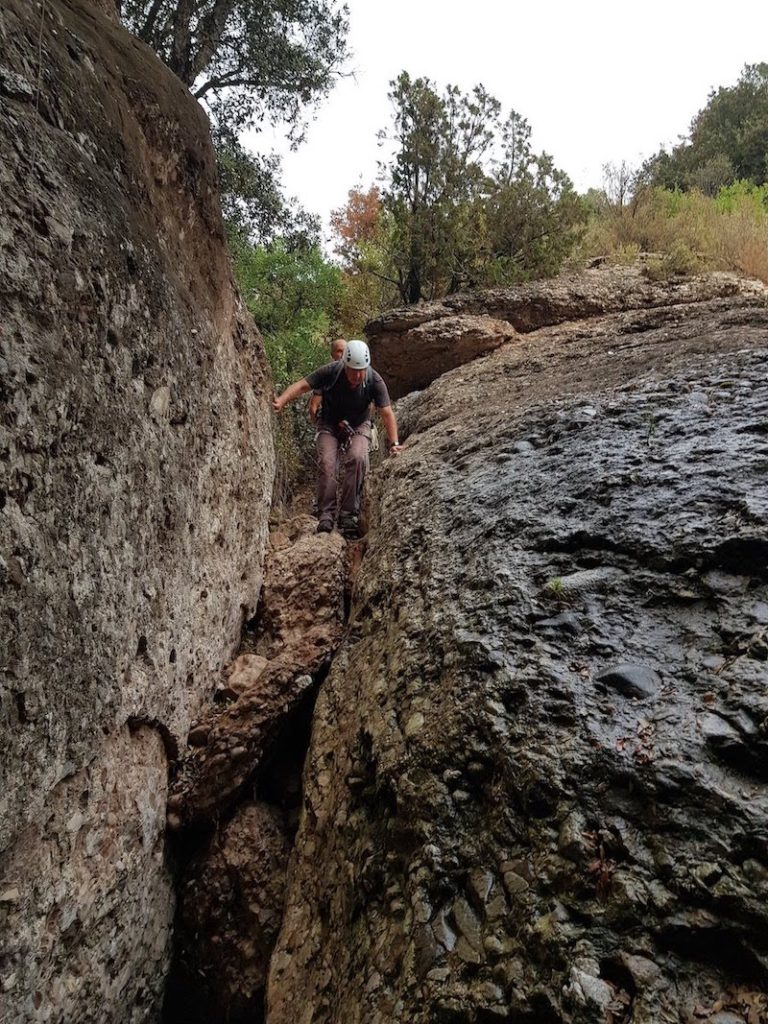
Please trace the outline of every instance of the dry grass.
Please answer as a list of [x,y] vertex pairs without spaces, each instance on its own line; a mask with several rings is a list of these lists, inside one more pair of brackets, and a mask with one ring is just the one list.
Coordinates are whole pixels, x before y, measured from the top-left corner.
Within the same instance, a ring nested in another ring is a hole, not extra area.
[[715,199],[698,192],[674,193],[659,188],[642,191],[627,205],[620,207],[607,204],[596,210],[586,231],[579,255],[583,258],[606,256],[617,262],[631,262],[642,252],[660,254],[660,260],[649,264],[649,272],[664,275],[692,273],[704,268],[734,270],[768,283],[768,188],[741,183],[722,190]]

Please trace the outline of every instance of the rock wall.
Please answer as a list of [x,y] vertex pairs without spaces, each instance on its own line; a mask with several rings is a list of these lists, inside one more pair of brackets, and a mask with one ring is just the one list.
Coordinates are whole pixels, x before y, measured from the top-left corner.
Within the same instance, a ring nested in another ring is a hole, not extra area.
[[314,700],[344,632],[349,551],[339,533],[316,534],[317,519],[301,514],[288,519],[271,532],[258,615],[243,638],[243,651],[227,670],[215,702],[194,726],[169,799],[169,822],[182,852],[174,963],[165,1004],[167,1024],[261,1024],[268,966],[281,923],[287,865],[302,801],[302,769],[308,746]]
[[268,1024],[491,1024],[533,1024],[760,1020],[768,1011],[768,645],[768,355],[766,294],[748,285],[734,295],[684,304],[660,300],[650,307],[534,331],[443,377],[406,403],[410,435],[404,452],[381,473],[369,543],[353,603],[349,637],[320,692],[305,779],[305,806],[289,871],[285,915],[268,987]]
[[163,847],[168,763],[235,648],[260,591],[273,465],[265,355],[233,288],[215,187],[214,161],[205,116],[188,92],[148,49],[87,0],[49,0],[42,8],[22,0],[5,0],[0,11],[0,367],[0,550],[2,643],[0,776],[0,982],[8,1021],[136,1022],[154,1019],[167,962],[173,900]]
[[390,311],[365,325],[374,364],[387,380],[392,396],[396,398],[426,387],[445,372],[493,350],[519,333],[524,334],[544,327],[631,312],[637,316],[680,306],[680,319],[684,321],[686,307],[717,299],[737,299],[741,296],[759,297],[764,291],[763,284],[725,272],[655,281],[650,279],[641,264],[629,266],[606,266],[507,288],[458,293],[439,301],[423,303]]

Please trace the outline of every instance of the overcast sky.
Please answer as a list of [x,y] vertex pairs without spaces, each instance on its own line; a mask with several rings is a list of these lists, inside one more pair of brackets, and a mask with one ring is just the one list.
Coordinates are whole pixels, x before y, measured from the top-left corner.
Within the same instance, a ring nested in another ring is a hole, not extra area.
[[601,184],[604,163],[638,162],[683,134],[713,87],[734,84],[744,64],[768,60],[768,2],[748,0],[711,7],[700,0],[647,0],[633,4],[604,0],[551,0],[547,3],[479,0],[457,3],[446,0],[349,0],[352,78],[341,80],[320,108],[301,149],[293,153],[266,131],[256,146],[284,151],[284,180],[287,192],[326,221],[329,211],[344,204],[349,188],[374,183],[380,154],[375,133],[389,124],[388,83],[402,70],[432,79],[441,89],[450,82],[466,91],[479,81],[508,108],[515,108],[531,124],[535,151],[547,150],[580,191]]

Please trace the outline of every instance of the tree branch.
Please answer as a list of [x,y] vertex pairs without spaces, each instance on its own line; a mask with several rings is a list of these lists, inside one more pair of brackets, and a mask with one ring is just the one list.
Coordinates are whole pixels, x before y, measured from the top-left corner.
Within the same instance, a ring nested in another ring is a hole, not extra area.
[[193,82],[209,64],[220,45],[227,22],[234,7],[235,0],[216,0],[214,7],[198,26],[198,49],[196,54],[190,57],[190,77]]
[[228,87],[249,86],[253,87],[257,84],[253,78],[249,77],[239,77],[239,72],[232,73],[219,76],[208,80],[203,85],[193,92],[194,96],[199,99],[213,89]]
[[153,0],[145,20],[138,33],[139,37],[145,42],[151,45],[153,38],[154,28],[159,13],[165,0]]

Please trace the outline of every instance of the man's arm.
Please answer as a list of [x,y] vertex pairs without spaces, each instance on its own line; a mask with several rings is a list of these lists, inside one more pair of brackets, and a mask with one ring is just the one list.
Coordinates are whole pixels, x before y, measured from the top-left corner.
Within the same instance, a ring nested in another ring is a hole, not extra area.
[[396,417],[391,405],[379,408],[379,413],[384,424],[387,436],[387,444],[390,454],[396,454],[400,451],[402,446],[399,444]]
[[275,397],[272,404],[274,411],[278,413],[290,402],[311,390],[311,386],[305,378],[289,386],[279,397]]

